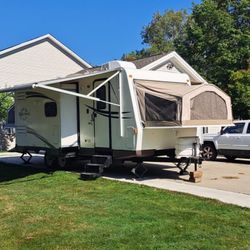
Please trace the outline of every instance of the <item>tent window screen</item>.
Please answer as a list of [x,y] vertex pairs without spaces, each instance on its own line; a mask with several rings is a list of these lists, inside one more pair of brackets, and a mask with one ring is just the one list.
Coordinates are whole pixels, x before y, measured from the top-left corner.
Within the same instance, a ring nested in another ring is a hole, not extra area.
[[55,102],[47,102],[49,103],[45,103],[44,109],[45,113],[45,116],[48,117],[53,117],[57,116],[57,106]]
[[191,100],[191,119],[194,120],[204,120],[223,119],[227,119],[227,109],[225,101],[218,95],[216,93],[209,91],[201,93],[192,99]]
[[177,108],[177,104],[174,102],[146,93],[145,94],[145,109],[146,107],[145,113],[146,117],[146,121],[175,121],[176,119]]
[[[106,86],[103,86],[99,88],[96,92],[96,97],[102,100],[106,101]],[[99,110],[106,109],[106,103],[101,102],[97,102],[97,109]]]

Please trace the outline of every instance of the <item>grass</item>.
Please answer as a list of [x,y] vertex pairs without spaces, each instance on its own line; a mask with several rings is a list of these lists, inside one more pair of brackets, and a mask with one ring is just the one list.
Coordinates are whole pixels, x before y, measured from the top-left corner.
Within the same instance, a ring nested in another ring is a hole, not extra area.
[[226,205],[212,200],[199,198],[189,195],[165,191],[143,186],[112,181],[104,179],[99,179],[95,181],[80,181],[77,174],[63,171],[57,171],[52,173],[24,166],[7,165],[0,163],[0,249],[126,249],[250,249],[250,210],[231,205]]

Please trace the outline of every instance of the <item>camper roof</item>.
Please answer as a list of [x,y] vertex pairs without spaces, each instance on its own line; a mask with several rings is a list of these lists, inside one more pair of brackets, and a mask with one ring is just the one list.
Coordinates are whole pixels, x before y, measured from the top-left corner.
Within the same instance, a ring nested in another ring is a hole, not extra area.
[[146,70],[134,69],[125,69],[121,67],[115,69],[105,70],[100,67],[93,68],[84,70],[71,74],[65,77],[53,79],[42,81],[27,83],[20,84],[20,83],[16,84],[12,84],[0,85],[0,92],[14,92],[18,90],[33,88],[36,85],[49,85],[64,82],[69,82],[103,74],[115,72],[120,71],[127,71],[128,76],[136,79],[140,79],[160,81],[166,82],[190,84],[190,81],[188,75],[183,73],[179,73],[159,72]]

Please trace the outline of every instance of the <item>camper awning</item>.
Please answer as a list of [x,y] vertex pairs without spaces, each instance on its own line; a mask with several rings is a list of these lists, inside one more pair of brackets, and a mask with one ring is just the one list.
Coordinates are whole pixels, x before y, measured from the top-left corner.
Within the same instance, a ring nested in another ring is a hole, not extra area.
[[0,93],[7,92],[14,92],[20,90],[31,89],[36,84],[47,85],[56,84],[56,83],[72,81],[79,80],[87,76],[78,76],[76,77],[69,77],[53,79],[45,81],[37,82],[27,83],[19,84],[15,84],[9,85],[11,84],[5,85],[0,85]]
[[120,106],[120,104],[116,103],[109,102],[105,100],[102,100],[98,98],[90,96],[94,93],[102,86],[115,77],[121,72],[121,68],[118,68],[114,70],[110,70],[102,71],[102,73],[110,73],[110,76],[105,80],[98,86],[89,93],[86,95],[66,90],[56,87],[48,86],[50,85],[65,82],[69,82],[83,79],[88,77],[92,77],[100,74],[100,72],[96,73],[88,74],[80,76],[68,77],[39,82],[26,84],[19,84],[11,86],[0,87],[0,93],[3,92],[14,92],[18,90],[23,90],[33,88],[39,88],[46,89],[52,91],[66,94],[71,95],[82,98],[89,99],[94,101],[101,102],[116,106]]
[[214,85],[210,84],[192,85],[171,83],[155,81],[134,80],[142,122],[148,127],[191,125],[207,125],[228,124],[232,124],[232,114],[230,97]]

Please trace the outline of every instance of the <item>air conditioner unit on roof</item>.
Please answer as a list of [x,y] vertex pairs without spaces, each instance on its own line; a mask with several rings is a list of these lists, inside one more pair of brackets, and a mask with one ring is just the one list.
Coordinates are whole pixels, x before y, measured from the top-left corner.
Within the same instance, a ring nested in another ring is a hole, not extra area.
[[136,69],[136,67],[134,63],[130,62],[116,60],[114,61],[107,62],[107,63],[102,65],[102,69],[105,70],[110,70],[123,67],[121,68],[132,69]]

